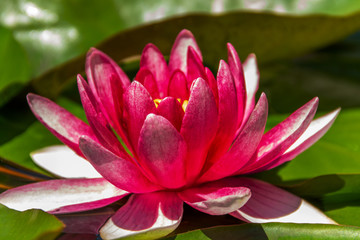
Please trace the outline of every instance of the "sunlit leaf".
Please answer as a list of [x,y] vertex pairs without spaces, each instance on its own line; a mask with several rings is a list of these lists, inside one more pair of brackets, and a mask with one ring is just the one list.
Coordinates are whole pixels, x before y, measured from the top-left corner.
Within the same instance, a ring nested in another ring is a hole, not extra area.
[[29,210],[24,212],[20,212],[7,208],[0,204],[0,222],[1,228],[0,235],[0,239],[6,239],[19,240],[23,239],[30,240],[37,240],[46,239],[48,240],[55,239],[57,235],[59,235],[64,226],[59,220],[55,217],[40,210]]
[[200,239],[204,240],[237,239],[254,239],[258,240],[273,239],[350,239],[355,239],[360,237],[360,228],[354,227],[339,226],[333,225],[311,224],[302,224],[280,223],[269,223],[265,224],[246,224],[222,227],[217,227],[193,231],[166,238],[167,239],[175,240]]

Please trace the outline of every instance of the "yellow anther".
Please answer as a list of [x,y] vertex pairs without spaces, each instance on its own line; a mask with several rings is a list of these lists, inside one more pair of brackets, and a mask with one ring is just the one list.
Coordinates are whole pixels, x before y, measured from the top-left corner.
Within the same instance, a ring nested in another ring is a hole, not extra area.
[[[179,98],[177,98],[177,100],[182,106],[183,111],[184,109],[184,113],[188,104],[188,100],[183,100],[183,101]],[[160,103],[163,99],[156,99],[152,100],[154,101],[156,107],[158,107]]]
[[160,103],[162,100],[163,99],[155,99],[153,100],[156,106],[157,107],[158,107]]
[[182,107],[185,113],[186,108],[188,104],[188,100],[184,100],[182,104]]

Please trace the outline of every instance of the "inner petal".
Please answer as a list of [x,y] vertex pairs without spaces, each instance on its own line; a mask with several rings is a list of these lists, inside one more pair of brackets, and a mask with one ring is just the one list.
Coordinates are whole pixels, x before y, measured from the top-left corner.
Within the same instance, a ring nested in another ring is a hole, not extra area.
[[[188,100],[184,100],[180,98],[176,98],[176,100],[180,103],[183,110],[185,112],[187,106],[189,101]],[[156,108],[158,108],[160,104],[164,99],[156,99],[152,100],[154,101]]]

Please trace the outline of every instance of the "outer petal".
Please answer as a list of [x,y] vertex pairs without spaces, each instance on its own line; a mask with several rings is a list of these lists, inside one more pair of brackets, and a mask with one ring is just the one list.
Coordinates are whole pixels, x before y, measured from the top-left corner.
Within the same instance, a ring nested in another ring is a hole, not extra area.
[[168,97],[162,100],[157,108],[157,114],[162,116],[164,117],[171,122],[174,127],[175,127],[179,132],[181,127],[182,121],[184,115],[184,111],[179,101],[176,99],[172,97]]
[[316,142],[324,135],[331,126],[335,120],[340,111],[340,108],[334,111],[312,121],[309,126],[306,130],[295,143],[290,146],[276,161],[272,162],[268,165],[261,169],[263,171],[271,169],[293,159],[298,155],[314,144]]
[[217,131],[218,117],[216,103],[213,95],[205,80],[199,78],[194,82],[191,93],[188,105],[187,106],[183,120],[182,126],[180,132],[187,144],[188,148],[188,153],[186,162],[186,166],[188,178],[189,181],[195,180],[203,167],[208,149]]
[[64,145],[58,145],[54,146],[43,148],[30,153],[30,155],[34,162],[41,167],[57,176],[65,178],[97,178],[102,177],[92,166],[88,161],[81,157],[76,154],[71,149]]
[[242,123],[243,126],[245,124],[253,109],[255,105],[255,95],[258,89],[259,85],[259,80],[260,76],[258,68],[255,54],[250,54],[243,64],[244,75],[245,79],[246,91],[246,99],[244,115]]
[[180,98],[181,100],[185,100],[189,98],[189,90],[187,84],[187,80],[183,72],[179,70],[175,70],[172,75],[170,79],[168,91],[168,95],[173,97],[176,98]]
[[[242,65],[240,61],[240,59],[234,47],[229,43],[227,44],[228,52],[228,60],[231,72],[234,78],[236,88],[237,96],[238,109],[237,110],[237,123],[239,127],[243,119],[244,115],[246,100],[246,90],[244,73]],[[252,99],[254,107],[255,99]]]
[[183,209],[182,202],[175,193],[169,192],[157,192],[153,193],[132,195],[127,203],[121,208],[117,212],[102,228],[100,232],[101,237],[105,239],[115,239],[129,237],[132,239],[154,239],[162,237],[173,231],[180,223],[182,216]]
[[221,60],[219,66],[217,77],[217,85],[219,97],[218,107],[219,111],[219,120],[217,133],[215,138],[209,151],[207,158],[207,164],[212,164],[229,149],[230,145],[234,138],[236,130],[238,126],[237,115],[238,110],[237,97],[235,85],[234,80],[230,71],[229,67],[225,61]]
[[72,149],[78,154],[82,156],[82,154],[79,148],[78,143],[80,136],[84,135],[96,139],[89,126],[81,120],[76,117],[66,110],[48,99],[34,94],[28,94],[27,97],[30,107],[34,114],[42,124],[46,127],[58,138]]
[[77,179],[53,180],[25,185],[20,187],[8,190],[0,195],[0,203],[10,208],[20,211],[22,211],[34,208],[41,209],[48,212],[57,214],[64,213],[83,211],[99,208],[110,204],[120,199],[128,194],[127,192],[115,187],[106,180],[102,178],[98,178],[96,179]]
[[86,74],[88,78],[89,84],[95,96],[100,103],[104,113],[108,120],[115,126],[119,126],[118,119],[119,113],[117,112],[121,109],[116,109],[115,106],[113,93],[113,89],[112,85],[120,86],[117,93],[120,100],[127,87],[130,85],[130,81],[126,75],[116,63],[104,53],[94,48],[91,48],[87,55],[86,62]]
[[178,188],[184,186],[186,182],[185,179],[185,162],[184,160],[186,156],[186,144],[183,138],[172,124],[162,116],[158,116],[153,114],[149,114],[146,119],[140,134],[138,149],[139,161],[142,167],[143,166],[156,182],[167,188]]
[[101,111],[89,87],[83,78],[78,74],[78,86],[81,99],[88,121],[94,133],[99,141],[103,145],[108,149],[117,154],[125,158],[128,158],[127,154],[125,150],[122,146],[113,132],[109,124],[106,120]]
[[198,210],[206,213],[212,215],[222,215],[230,213],[237,210],[243,206],[249,199],[251,195],[250,189],[243,187],[229,187],[226,185],[226,181],[220,181],[212,182],[198,186],[193,188],[187,189],[179,193],[179,197],[186,203]]
[[138,138],[144,121],[147,115],[156,111],[155,105],[150,95],[146,89],[138,81],[133,81],[127,90],[124,96],[124,120],[126,125],[128,129],[129,136],[131,140],[134,149],[137,149]]
[[87,158],[93,165],[96,170],[105,178],[110,182],[119,188],[124,189],[128,191],[137,193],[148,192],[154,191],[159,189],[159,187],[151,183],[142,173],[138,168],[138,167],[131,162],[123,159],[115,155],[101,146],[95,142],[89,139],[81,138],[80,141],[80,147],[82,151]]
[[177,69],[181,70],[182,72],[186,73],[187,67],[187,54],[189,46],[190,46],[194,49],[201,60],[202,62],[202,56],[200,50],[192,33],[184,28],[178,35],[173,45],[170,56],[169,63],[169,68],[171,72],[171,73]]
[[253,162],[249,163],[245,168],[241,170],[241,174],[242,173],[253,171],[262,167],[274,160],[289,148],[303,133],[306,130],[314,116],[318,105],[318,98],[314,98],[306,104],[297,110],[282,122],[277,125],[266,133],[262,138],[259,146],[256,158]]
[[167,94],[167,92],[169,81],[169,74],[168,67],[165,60],[163,56],[159,50],[155,45],[151,44],[147,44],[142,53],[140,63],[140,67],[143,68],[147,68],[152,73],[155,78],[159,90],[160,98],[164,98]]
[[263,134],[265,127],[267,117],[268,107],[266,96],[263,92],[255,108],[246,124],[243,129],[240,133],[236,138],[230,150],[204,173],[198,182],[203,182],[215,180],[231,175],[240,169],[248,162],[255,152]]
[[138,71],[138,72],[135,78],[135,80],[141,83],[147,90],[154,100],[155,99],[160,98],[158,87],[155,79],[153,75],[150,71],[150,70],[144,67]]
[[251,189],[252,195],[248,202],[241,208],[230,215],[243,220],[250,222],[258,223],[275,222],[310,223],[336,224],[335,222],[313,206],[302,199],[292,194],[265,182],[258,180],[246,178],[237,178],[238,184],[240,184]]

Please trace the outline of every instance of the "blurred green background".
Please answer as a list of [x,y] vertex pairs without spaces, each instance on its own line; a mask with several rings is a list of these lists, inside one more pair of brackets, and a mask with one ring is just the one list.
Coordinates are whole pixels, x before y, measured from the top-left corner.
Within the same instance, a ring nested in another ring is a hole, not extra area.
[[[85,0],[1,0],[0,5],[0,157],[2,162],[11,162],[40,173],[50,175],[32,163],[28,153],[42,147],[59,143],[42,125],[37,122],[29,110],[25,98],[27,92],[33,92],[49,97],[84,119],[75,83],[75,74],[84,73],[85,55],[88,49],[94,46],[102,50],[116,60],[131,77],[135,76],[139,63],[139,56],[146,43],[151,42],[157,45],[164,55],[168,55],[177,33],[185,27],[193,32],[203,53],[205,64],[216,73],[219,60],[226,57],[226,42],[232,42],[243,61],[252,52],[257,55],[261,75],[259,92],[265,91],[269,99],[270,114],[268,128],[274,125],[314,96],[320,97],[319,115],[342,106],[342,112],[328,134],[311,148],[289,164],[256,176],[282,186],[313,201],[331,217],[343,224],[360,226],[359,214],[360,208],[360,0],[241,0],[215,0],[211,1],[189,0],[184,1],[166,0],[138,1],[114,0],[91,1]],[[11,186],[23,184],[0,172],[0,184]]]

